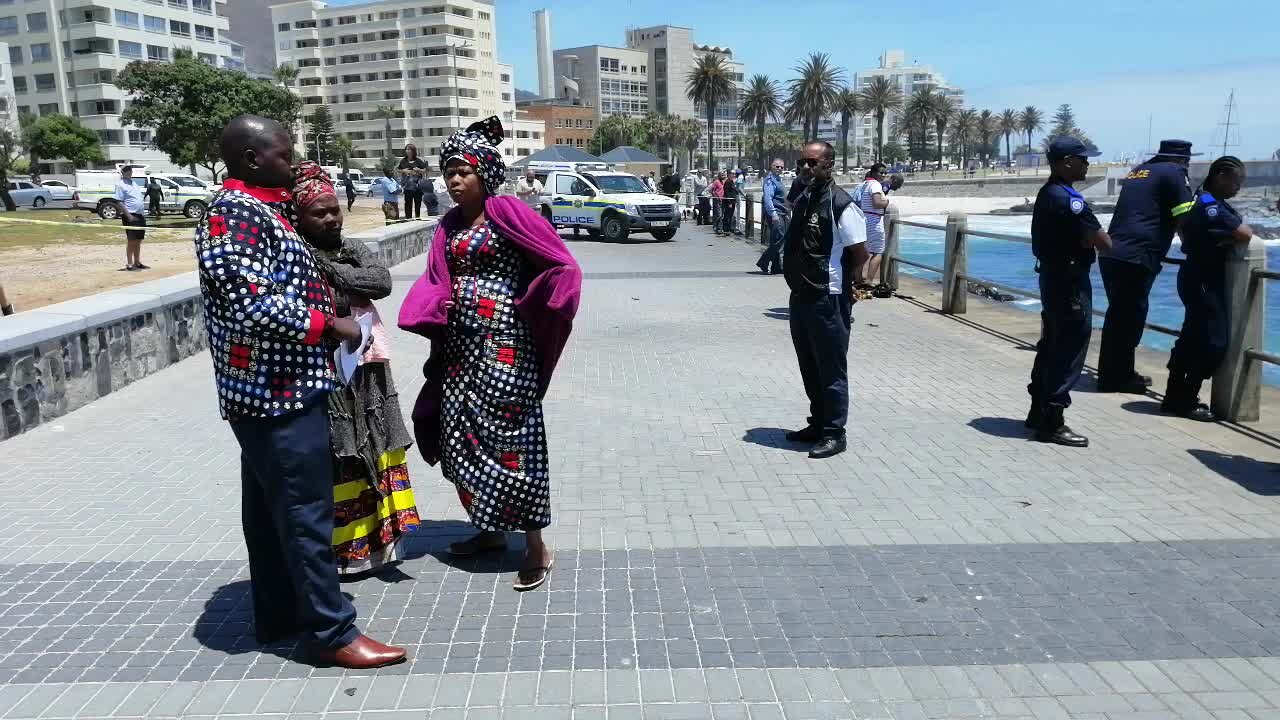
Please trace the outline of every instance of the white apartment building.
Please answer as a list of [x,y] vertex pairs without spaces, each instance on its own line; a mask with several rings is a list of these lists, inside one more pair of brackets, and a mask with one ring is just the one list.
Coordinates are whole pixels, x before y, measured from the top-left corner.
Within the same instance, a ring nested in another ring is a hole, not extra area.
[[19,126],[16,109],[16,103],[12,86],[12,70],[9,60],[7,43],[0,43],[0,128],[6,128],[17,133]]
[[[913,60],[908,64],[904,50],[889,50],[881,55],[878,67],[859,72],[856,77],[858,89],[864,89],[875,77],[886,77],[898,87],[905,103],[917,89],[931,87],[952,98],[958,108],[964,103],[964,91],[948,84],[944,76],[929,66]],[[856,145],[861,145],[864,161],[874,150],[876,133],[874,116],[869,114],[859,118],[857,122],[852,123],[850,146],[851,163]],[[897,137],[892,133],[898,118],[898,112],[888,112],[885,118],[884,142],[898,142],[905,145],[906,137]],[[828,120],[834,120],[835,135],[838,135],[839,116]]]
[[[125,93],[112,84],[117,73],[133,60],[170,61],[178,48],[189,48],[199,59],[218,67],[243,69],[242,49],[228,39],[224,0],[82,0],[72,8],[66,0],[0,0],[0,42],[5,43],[16,112],[40,115],[58,113],[72,115],[100,135],[109,168],[120,162],[145,162],[158,169],[175,169],[164,154],[150,147],[151,130],[122,126],[119,117],[128,101]],[[69,175],[75,171],[68,162],[42,162],[41,173],[49,175]]]
[[[335,117],[335,131],[352,139],[354,165],[373,169],[387,151],[386,120],[379,116],[378,107],[389,106],[392,112],[390,141],[393,156],[399,156],[405,144],[415,143],[422,158],[433,165],[438,164],[440,143],[457,129],[492,115],[502,117],[509,140],[501,146],[513,160],[542,145],[542,123],[516,118],[510,66],[498,65],[493,0],[397,0],[331,7],[319,0],[304,0],[270,8],[275,31],[277,64],[291,64],[300,70],[294,89],[304,99],[303,113],[308,116],[318,105],[327,104]],[[529,137],[518,137],[523,129]]]
[[626,48],[595,45],[554,51],[555,77],[564,77],[577,84],[577,96],[566,95],[560,99],[577,99],[596,108],[596,122],[616,114],[640,117],[649,112],[695,118],[704,126],[704,132],[698,153],[705,155],[707,150],[705,109],[688,98],[685,91],[687,77],[700,56],[710,53],[719,54],[725,59],[737,88],[735,96],[717,106],[714,128],[715,152],[718,164],[730,166],[737,151],[733,138],[743,133],[743,125],[737,118],[740,97],[744,89],[744,66],[733,60],[732,49],[694,43],[692,29],[665,25],[626,31]]

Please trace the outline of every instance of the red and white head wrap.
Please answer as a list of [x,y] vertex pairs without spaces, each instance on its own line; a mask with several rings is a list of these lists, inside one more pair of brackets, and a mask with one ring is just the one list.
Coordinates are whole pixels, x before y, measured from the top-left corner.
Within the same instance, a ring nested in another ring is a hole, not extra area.
[[297,166],[293,194],[295,205],[300,211],[320,200],[326,195],[333,196],[336,202],[337,194],[331,179],[316,161],[306,160]]

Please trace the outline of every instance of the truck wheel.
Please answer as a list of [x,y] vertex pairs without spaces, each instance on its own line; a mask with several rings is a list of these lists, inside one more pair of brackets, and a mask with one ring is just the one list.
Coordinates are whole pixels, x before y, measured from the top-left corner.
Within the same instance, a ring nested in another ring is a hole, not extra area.
[[677,231],[674,229],[667,229],[665,230],[658,230],[651,232],[654,238],[660,241],[669,241],[675,237]]
[[543,206],[542,211],[542,215],[546,220],[554,228],[556,227],[553,221],[553,215],[551,210],[549,207]]
[[629,233],[629,226],[626,220],[614,212],[602,218],[601,232],[605,240],[609,242],[625,242]]
[[186,218],[198,220],[204,216],[207,209],[206,205],[202,202],[197,200],[191,200],[185,204],[183,211]]
[[114,202],[104,200],[99,203],[96,211],[100,218],[107,220],[113,220],[119,217],[118,209]]

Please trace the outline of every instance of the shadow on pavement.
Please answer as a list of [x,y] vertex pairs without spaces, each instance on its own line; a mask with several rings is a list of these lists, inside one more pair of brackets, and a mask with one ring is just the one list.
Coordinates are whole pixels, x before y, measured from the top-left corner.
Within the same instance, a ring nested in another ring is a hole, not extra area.
[[523,532],[507,532],[507,548],[505,552],[491,552],[472,557],[456,557],[448,552],[449,544],[467,539],[479,532],[471,523],[457,520],[423,522],[416,534],[407,540],[403,558],[406,563],[429,556],[448,567],[471,573],[491,574],[513,572],[519,568],[525,548]]
[[1261,462],[1250,457],[1199,449],[1192,449],[1187,451],[1208,469],[1237,484],[1244,489],[1257,495],[1270,496],[1280,495],[1280,464],[1268,462]]
[[1134,401],[1123,403],[1120,407],[1129,412],[1142,415],[1157,416],[1162,415],[1161,406],[1159,402],[1147,400],[1141,401]]
[[566,243],[575,242],[587,242],[606,245],[651,244],[666,244],[676,242],[675,238],[667,240],[660,240],[648,234],[629,235],[621,241],[610,241],[601,234],[592,235],[584,231],[578,234],[561,230],[557,233]]
[[238,655],[253,652],[273,655],[291,661],[306,662],[305,655],[299,648],[299,635],[294,635],[262,646],[256,641],[253,619],[253,605],[250,580],[239,580],[217,588],[206,602],[203,610],[196,622],[193,635],[195,639],[208,649],[232,655]]
[[784,320],[790,320],[789,308],[783,307],[779,307],[777,308],[770,308],[762,312],[762,314],[769,319]]
[[994,417],[980,417],[969,421],[968,425],[978,431],[989,436],[1004,438],[1027,439],[1031,437],[1032,431],[1026,428],[1022,419]]
[[785,438],[785,434],[788,430],[780,428],[752,428],[745,433],[743,440],[750,443],[771,448],[806,452],[811,448],[810,444],[789,442]]

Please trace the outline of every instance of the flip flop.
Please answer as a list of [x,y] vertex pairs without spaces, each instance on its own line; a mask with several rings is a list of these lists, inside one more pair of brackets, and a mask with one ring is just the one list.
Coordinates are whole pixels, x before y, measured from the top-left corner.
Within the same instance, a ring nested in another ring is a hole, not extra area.
[[507,547],[505,536],[498,535],[497,540],[480,541],[481,535],[477,535],[467,540],[456,543],[452,543],[449,547],[449,553],[456,557],[470,557],[484,553],[505,551]]
[[[518,592],[525,592],[534,590],[540,587],[548,580],[554,565],[554,560],[546,566],[541,566],[519,571],[513,585],[513,589]],[[532,577],[528,582],[522,582],[523,577]]]

